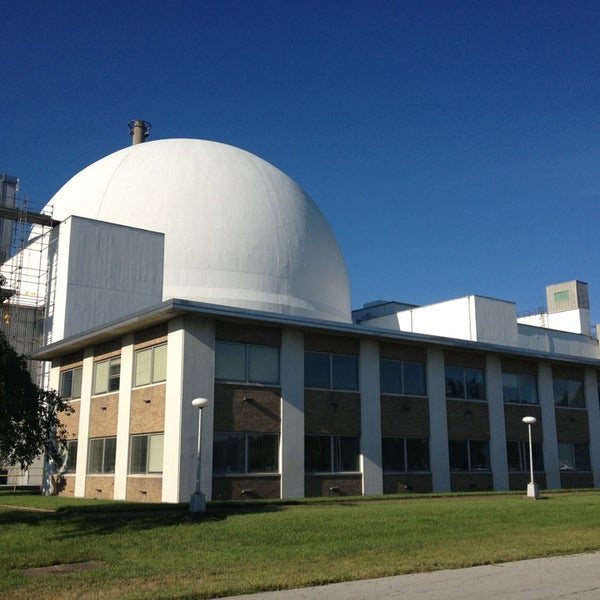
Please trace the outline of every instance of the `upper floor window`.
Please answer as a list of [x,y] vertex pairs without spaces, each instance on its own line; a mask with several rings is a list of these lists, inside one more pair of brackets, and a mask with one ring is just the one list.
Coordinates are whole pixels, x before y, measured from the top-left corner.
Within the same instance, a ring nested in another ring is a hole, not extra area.
[[520,373],[509,373],[503,372],[502,376],[503,382],[503,395],[505,403],[538,404],[537,384],[535,375]]
[[429,441],[425,438],[400,438],[384,437],[382,440],[382,458],[384,471],[429,471],[430,467],[429,456]]
[[305,356],[304,372],[305,376],[305,387],[312,388],[346,390],[358,390],[358,360],[356,356],[306,351]]
[[222,381],[231,381],[252,383],[279,384],[279,347],[216,341],[215,379]]
[[[506,441],[508,465],[510,471],[530,471],[529,458],[529,446],[528,442],[522,441]],[[543,461],[542,446],[540,442],[532,442],[533,465],[534,471],[544,471]]]
[[116,454],[116,437],[101,438],[91,439],[89,443],[88,468],[87,472],[90,474],[114,474],[115,470]]
[[399,394],[408,395],[426,395],[425,372],[425,365],[422,363],[396,360],[386,359],[380,359],[380,385],[381,393]]
[[560,443],[559,441],[558,446],[560,469],[562,471],[591,471],[591,466],[589,448],[589,444],[565,443]]
[[268,433],[238,432],[215,432],[213,444],[213,471],[215,475],[232,474],[263,473],[278,473],[278,454],[279,438],[278,434]]
[[163,344],[136,351],[134,359],[134,387],[151,384],[167,380],[166,379],[167,345]]
[[94,363],[94,376],[93,391],[94,395],[99,394],[116,391],[119,390],[120,377],[121,357],[115,357]]
[[351,436],[321,435],[306,435],[305,440],[305,472],[323,472],[327,473],[338,472],[359,472],[359,462],[360,444],[359,437]]
[[163,472],[163,458],[164,436],[163,432],[145,435],[135,435],[131,437],[130,454],[130,468],[129,472],[132,474],[158,474]]
[[451,471],[490,471],[490,461],[489,442],[486,440],[449,440],[449,459]]
[[554,399],[556,407],[557,406],[580,408],[585,408],[585,400],[583,382],[580,380],[561,378],[557,378],[553,378]]
[[77,367],[69,370],[62,371],[60,375],[59,392],[60,396],[65,399],[77,399],[81,397],[82,367]]
[[483,369],[452,366],[445,366],[446,392],[446,397],[451,398],[464,399],[485,400],[486,396],[484,372]]

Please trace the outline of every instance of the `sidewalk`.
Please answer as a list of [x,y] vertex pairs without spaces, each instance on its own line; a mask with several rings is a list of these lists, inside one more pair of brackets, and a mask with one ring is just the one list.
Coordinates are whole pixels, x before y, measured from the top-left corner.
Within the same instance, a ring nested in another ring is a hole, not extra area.
[[397,599],[438,600],[562,600],[566,599],[589,600],[600,600],[600,553],[592,553],[530,560],[453,570],[448,570],[334,584],[324,586],[230,597],[221,600],[393,600]]

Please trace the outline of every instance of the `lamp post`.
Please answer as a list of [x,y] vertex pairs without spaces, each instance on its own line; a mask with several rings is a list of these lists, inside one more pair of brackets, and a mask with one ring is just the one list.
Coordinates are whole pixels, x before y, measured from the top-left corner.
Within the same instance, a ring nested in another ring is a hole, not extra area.
[[537,499],[539,496],[539,492],[538,485],[534,481],[533,457],[532,434],[532,430],[531,426],[537,422],[536,418],[532,416],[526,416],[522,418],[523,423],[528,424],[529,444],[529,452],[530,474],[530,481],[527,487],[527,497]]
[[192,401],[192,406],[198,409],[198,434],[197,457],[196,482],[195,490],[191,496],[189,508],[190,513],[194,513],[205,512],[206,506],[205,496],[201,490],[201,435],[202,409],[207,406],[209,402],[207,398],[197,398]]

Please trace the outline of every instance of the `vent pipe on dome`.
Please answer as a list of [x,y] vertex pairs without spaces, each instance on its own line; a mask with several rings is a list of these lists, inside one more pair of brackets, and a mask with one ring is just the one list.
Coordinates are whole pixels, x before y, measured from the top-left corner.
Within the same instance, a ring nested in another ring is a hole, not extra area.
[[151,128],[151,124],[147,121],[141,120],[131,120],[128,124],[132,138],[132,146],[144,142],[146,137],[148,136]]

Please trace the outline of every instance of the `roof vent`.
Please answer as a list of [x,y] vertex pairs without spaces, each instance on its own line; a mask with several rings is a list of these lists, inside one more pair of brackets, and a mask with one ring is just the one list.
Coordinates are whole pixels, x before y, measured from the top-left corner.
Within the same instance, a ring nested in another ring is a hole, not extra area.
[[147,121],[141,120],[131,120],[128,124],[132,138],[132,145],[143,143],[148,136],[151,128],[151,124]]

